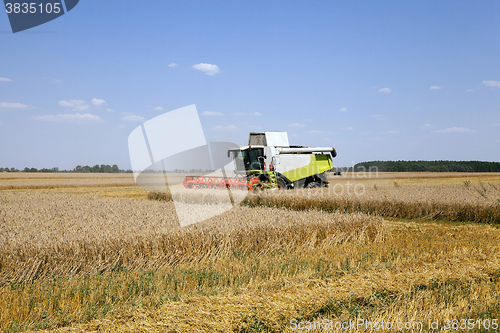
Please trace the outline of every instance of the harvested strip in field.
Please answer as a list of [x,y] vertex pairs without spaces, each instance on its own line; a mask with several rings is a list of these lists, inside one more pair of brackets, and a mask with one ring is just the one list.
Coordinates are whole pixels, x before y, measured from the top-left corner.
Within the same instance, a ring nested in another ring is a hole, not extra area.
[[8,185],[0,186],[0,191],[25,190],[55,189],[79,188],[96,187],[94,188],[105,187],[134,187],[136,183],[76,183],[70,184],[70,182],[65,182],[62,184],[55,184],[51,183],[47,184],[43,184],[15,185]]
[[93,187],[101,188],[104,187],[135,187],[136,185],[134,177],[132,173],[0,173],[0,191],[19,190],[54,189]]
[[452,281],[436,282],[428,287],[410,292],[392,293],[381,286],[375,290],[373,286],[341,282],[336,284],[308,282],[292,286],[273,294],[246,290],[237,295],[193,297],[186,301],[168,303],[158,310],[144,309],[121,313],[113,317],[55,330],[57,332],[175,332],[296,332],[300,322],[303,329],[308,321],[311,326],[316,322],[316,329],[299,330],[310,332],[340,331],[345,332],[374,332],[370,325],[363,325],[350,329],[347,323],[342,330],[342,323],[351,321],[357,324],[360,318],[366,323],[392,323],[396,329],[398,323],[409,323],[406,330],[395,330],[396,332],[407,331],[424,331],[430,321],[438,320],[442,323],[447,318],[481,318],[485,313],[489,321],[486,327],[491,327],[491,319],[497,319],[495,313],[500,305],[500,283],[487,281],[470,281],[459,283]]
[[156,269],[181,263],[213,260],[230,255],[236,250],[246,253],[265,253],[273,251],[291,252],[350,241],[369,242],[384,239],[387,234],[386,225],[382,219],[360,214],[329,214],[316,211],[300,212],[280,209],[239,207],[207,221],[184,228],[178,227],[173,204],[144,200],[73,196],[64,194],[18,193],[1,193],[0,198],[0,284],[8,282],[19,282],[66,275],[80,275],[107,271],[121,268],[129,270]]

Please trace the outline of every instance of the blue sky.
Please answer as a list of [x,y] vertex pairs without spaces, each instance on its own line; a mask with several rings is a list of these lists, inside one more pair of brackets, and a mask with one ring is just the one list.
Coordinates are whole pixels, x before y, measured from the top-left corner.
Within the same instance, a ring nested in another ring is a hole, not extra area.
[[127,139],[131,131],[143,122],[168,111],[196,103],[207,140],[230,139],[239,144],[245,144],[250,131],[287,130],[292,144],[335,147],[339,153],[334,162],[341,167],[368,160],[500,160],[500,1],[480,1],[238,1],[82,0],[72,11],[55,20],[24,32],[11,34],[7,14],[0,14],[0,138],[0,166],[73,169],[76,165],[117,164],[122,168],[130,168]]

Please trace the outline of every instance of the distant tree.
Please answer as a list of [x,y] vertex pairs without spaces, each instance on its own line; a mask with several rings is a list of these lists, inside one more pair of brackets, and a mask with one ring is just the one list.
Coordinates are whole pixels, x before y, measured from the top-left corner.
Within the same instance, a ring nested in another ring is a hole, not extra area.
[[[121,170],[116,164],[112,165],[114,166],[101,164],[102,165],[95,165],[91,167],[87,165],[84,166],[78,165],[72,170],[69,172],[82,173],[118,173],[133,172],[130,170]],[[54,168],[49,172],[60,172],[58,168]],[[56,170],[57,171],[52,171],[52,170]],[[63,171],[66,172],[68,171]]]
[[371,167],[377,167],[379,172],[500,172],[500,162],[468,161],[371,161],[356,164],[353,170],[358,171],[367,170]]

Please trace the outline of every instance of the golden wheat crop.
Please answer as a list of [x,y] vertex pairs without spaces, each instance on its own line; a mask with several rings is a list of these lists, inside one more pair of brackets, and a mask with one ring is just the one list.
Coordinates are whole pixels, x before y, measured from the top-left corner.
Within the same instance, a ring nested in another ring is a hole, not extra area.
[[90,173],[86,174],[63,173],[0,173],[0,191],[5,190],[22,190],[45,189],[64,188],[87,187],[112,187],[135,186],[133,175],[129,173],[119,174]]
[[143,200],[89,197],[58,194],[22,193],[2,193],[0,200],[0,284],[67,275],[80,275],[106,271],[119,267],[129,269],[155,269],[180,263],[212,259],[230,254],[236,249],[244,252],[293,251],[306,247],[339,243],[347,241],[372,241],[385,235],[384,223],[381,219],[359,214],[344,215],[314,212],[301,212],[263,208],[253,209],[242,207],[188,228],[179,228],[173,205]]
[[500,182],[500,173],[482,173],[476,172],[472,173],[458,172],[378,172],[374,170],[363,172],[342,172],[341,176],[334,175],[330,172],[327,179],[333,183],[344,183],[348,181],[362,182],[372,186],[375,184],[380,185],[391,185],[395,181],[399,182],[403,185],[434,185],[457,184],[461,184],[465,181],[469,181],[472,183]]
[[[361,318],[374,321],[443,320],[447,318],[497,318],[500,304],[500,230],[485,225],[446,225],[434,223],[397,223],[390,224],[390,236],[383,242],[346,242],[336,245],[306,249],[292,253],[276,252],[244,254],[236,251],[232,256],[208,262],[186,263],[172,269],[131,272],[117,272],[77,279],[66,279],[55,281],[36,281],[33,287],[3,288],[0,303],[18,318],[31,318],[42,328],[66,326],[65,321],[76,322],[96,318],[92,322],[61,329],[65,332],[99,331],[106,332],[168,331],[186,332],[291,332],[290,320],[294,318],[311,321],[327,318],[335,321]],[[44,318],[44,309],[62,307],[59,311],[48,311]],[[9,304],[9,299],[17,299],[17,306]],[[115,311],[109,311],[109,304],[115,304]],[[34,299],[41,303],[29,303]]]
[[[466,221],[482,223],[500,223],[500,183],[475,184],[465,183],[461,185],[400,185],[396,183],[391,186],[367,187],[361,183],[338,186],[334,184],[327,188],[280,191],[266,191],[250,193],[242,204],[252,207],[262,206],[300,210],[316,209],[326,211],[338,211],[347,213],[360,212],[394,218],[416,218],[455,221]],[[186,190],[177,194],[175,199],[180,201],[207,203],[222,201],[226,191]],[[171,194],[158,191],[149,191],[148,198],[154,200],[172,200]]]
[[[383,216],[499,223],[500,183],[462,180],[455,184],[427,185],[409,185],[392,175],[379,184],[368,181],[331,183],[331,188],[299,191],[269,191],[250,193],[241,206],[198,224],[183,228],[178,227],[172,196],[164,192],[149,192],[147,200],[108,198],[49,193],[0,191],[0,331],[12,332],[34,329],[58,329],[69,332],[94,331],[258,332],[291,331],[290,319],[320,320],[324,318],[335,320],[358,319],[396,321],[455,318],[497,318],[500,311],[500,229],[486,225],[385,221],[376,215]],[[225,200],[228,191],[186,190],[175,194],[176,203],[188,207],[194,204],[213,205]],[[102,189],[85,188],[74,193],[106,195]],[[136,187],[126,190],[141,196]]]
[[406,186],[396,185],[391,187],[367,188],[363,190],[359,187],[357,193],[353,186],[351,193],[337,193],[336,188],[275,192],[267,192],[249,196],[244,203],[251,206],[260,205],[271,207],[284,207],[299,210],[315,208],[327,211],[360,212],[388,217],[401,218],[415,218],[457,221],[467,221],[481,223],[500,223],[500,184],[490,184],[459,185],[419,186]]

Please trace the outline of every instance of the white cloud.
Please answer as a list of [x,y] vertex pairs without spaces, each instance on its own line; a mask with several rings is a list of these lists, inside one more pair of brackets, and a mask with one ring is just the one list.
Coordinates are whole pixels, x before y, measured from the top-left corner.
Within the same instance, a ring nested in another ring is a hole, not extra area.
[[75,106],[71,103],[65,100],[61,100],[60,102],[59,100],[59,105],[62,106],[68,107],[72,107]]
[[75,106],[84,105],[86,101],[82,100],[73,99],[73,100],[68,101],[70,102],[63,100],[58,103],[63,106],[69,106],[73,107]]
[[423,129],[431,129],[433,126],[430,124],[425,124],[420,127]]
[[390,131],[386,131],[385,133],[390,134],[397,134],[400,132],[393,130],[388,130]]
[[345,108],[341,108],[337,111],[342,112],[347,112],[348,110],[348,109],[344,107]]
[[11,82],[12,80],[8,78],[4,77],[0,77],[0,82]]
[[219,112],[209,111],[205,111],[201,114],[207,116],[222,116],[223,114]]
[[236,130],[237,128],[236,126],[232,125],[225,126],[219,125],[218,125],[213,129],[220,130]]
[[81,114],[77,113],[75,114],[65,114],[51,115],[37,116],[33,118],[35,120],[44,121],[48,121],[65,122],[63,121],[72,122],[95,122],[103,120],[99,117],[99,116],[91,114],[85,113],[87,114]]
[[145,119],[144,117],[135,115],[129,115],[121,118],[123,121],[138,122],[144,121]]
[[491,80],[487,81],[482,81],[483,86],[490,87],[496,87],[500,88],[500,81],[494,81]]
[[262,113],[258,112],[255,112],[250,115],[258,116],[262,116]]
[[346,130],[352,130],[355,128],[351,127],[347,127]]
[[442,88],[443,87],[437,86],[431,86],[430,89],[433,90],[438,90]]
[[306,126],[305,124],[299,123],[293,123],[288,125],[291,127],[294,128],[301,128]]
[[84,100],[80,100],[74,99],[69,101],[63,100],[59,101],[59,104],[60,106],[69,107],[75,108],[79,106],[79,107],[83,107],[87,106],[87,105]]
[[115,110],[111,108],[107,108],[106,111],[109,112],[115,112]]
[[155,111],[163,111],[164,109],[164,108],[159,106],[157,107],[156,107],[152,110]]
[[[59,104],[60,106],[72,108],[73,111],[77,111],[79,112],[84,111],[90,108],[90,106],[86,104],[84,100],[80,100],[74,99],[69,101],[63,100],[59,101]],[[95,99],[91,100],[94,101]]]
[[206,73],[208,75],[214,75],[220,72],[219,68],[217,65],[204,63],[199,63],[201,64],[196,64],[191,67],[195,69]]
[[167,67],[174,68],[178,66],[178,64],[176,63],[171,63],[167,65],[169,66]]
[[470,93],[475,91],[477,89],[469,89],[465,91],[466,93]]
[[383,93],[390,93],[392,92],[390,88],[382,88],[378,90],[378,92]]
[[88,105],[80,105],[76,106],[72,109],[75,111],[84,111],[90,108],[90,106]]
[[473,133],[476,131],[467,128],[459,127],[451,127],[453,128],[449,128],[441,130],[436,130],[433,132],[438,133]]
[[323,139],[324,139],[326,135],[335,135],[335,132],[330,131],[318,130],[309,130],[308,133],[312,135],[323,135]]
[[28,107],[29,106],[24,104],[18,103],[12,103],[0,102],[0,108],[4,108],[19,109],[27,109]]
[[372,118],[378,118],[379,119],[385,117],[381,114],[376,114],[374,115],[369,116]]
[[92,100],[92,104],[96,106],[100,106],[106,104],[106,103],[107,102],[102,99],[93,98]]

